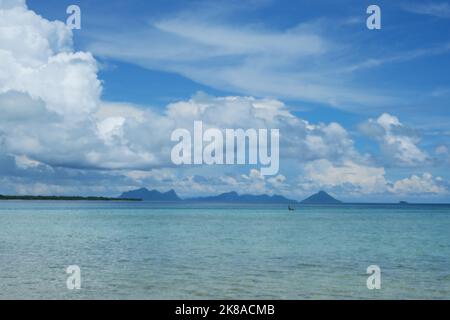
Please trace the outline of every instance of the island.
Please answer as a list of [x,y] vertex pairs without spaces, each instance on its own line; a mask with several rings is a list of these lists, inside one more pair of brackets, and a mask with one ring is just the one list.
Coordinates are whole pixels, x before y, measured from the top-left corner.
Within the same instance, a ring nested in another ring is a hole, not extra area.
[[129,197],[142,199],[143,201],[166,202],[191,202],[199,203],[197,202],[206,203],[253,203],[251,204],[260,203],[298,203],[297,201],[289,199],[279,195],[269,195],[265,194],[259,195],[254,195],[246,194],[240,195],[235,191],[220,194],[215,196],[197,197],[182,199],[178,196],[174,190],[170,190],[167,192],[161,192],[157,190],[149,190],[145,188],[139,188],[141,189],[131,190],[123,193],[118,197],[123,198]]
[[280,204],[284,203],[288,204],[297,203],[297,201],[289,199],[279,195],[269,195],[265,194],[259,195],[254,195],[246,194],[240,195],[236,192],[230,192],[226,193],[223,193],[216,196],[202,197],[187,199],[187,201],[196,202],[222,203],[253,203],[251,204],[260,203],[267,203]]
[[145,188],[139,188],[141,189],[131,190],[123,193],[118,197],[121,199],[132,198],[136,198],[140,199],[144,201],[170,202],[178,202],[182,200],[178,196],[174,190],[170,190],[167,192],[161,192],[157,190],[149,190]]
[[301,200],[301,204],[314,204],[327,205],[331,205],[342,204],[342,201],[336,199],[324,191],[319,191],[319,192],[309,197],[302,201]]

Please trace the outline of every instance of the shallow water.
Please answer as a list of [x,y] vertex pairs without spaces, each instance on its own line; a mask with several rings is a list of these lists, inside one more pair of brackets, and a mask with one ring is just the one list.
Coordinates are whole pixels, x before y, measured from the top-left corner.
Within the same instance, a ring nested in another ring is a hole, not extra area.
[[[416,205],[404,206],[386,205],[301,206],[294,212],[287,211],[286,206],[262,205],[214,205],[196,204],[184,205],[147,203],[2,201],[0,205],[0,299],[245,299],[450,299],[450,206]],[[379,265],[382,273],[380,290],[368,290],[366,286],[368,265]],[[68,265],[78,265],[81,269],[81,290],[68,290],[66,284]]]

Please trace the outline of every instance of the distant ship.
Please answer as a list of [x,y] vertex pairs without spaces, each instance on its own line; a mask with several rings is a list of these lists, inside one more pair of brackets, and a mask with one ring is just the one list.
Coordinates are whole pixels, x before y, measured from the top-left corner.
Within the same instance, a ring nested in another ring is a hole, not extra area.
[[290,211],[295,211],[295,209],[291,206],[289,204],[288,209]]

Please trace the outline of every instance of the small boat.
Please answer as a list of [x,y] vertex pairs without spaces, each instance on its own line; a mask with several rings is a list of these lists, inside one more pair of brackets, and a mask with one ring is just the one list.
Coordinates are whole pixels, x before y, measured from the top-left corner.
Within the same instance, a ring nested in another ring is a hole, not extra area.
[[289,205],[288,208],[289,211],[295,211],[295,209]]

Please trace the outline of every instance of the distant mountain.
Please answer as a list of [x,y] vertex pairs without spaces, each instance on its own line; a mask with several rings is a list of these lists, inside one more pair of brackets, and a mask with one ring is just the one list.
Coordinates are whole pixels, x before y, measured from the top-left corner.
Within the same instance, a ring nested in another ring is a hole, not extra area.
[[141,199],[144,201],[152,201],[171,202],[175,202],[181,200],[173,189],[167,192],[163,193],[156,190],[149,190],[145,188],[141,188],[139,189],[133,190],[122,193],[119,198],[124,198]]
[[149,190],[145,188],[140,188],[142,189],[133,190],[122,193],[119,198],[122,199],[141,199],[145,201],[175,202],[180,201],[194,202],[215,203],[291,203],[297,203],[297,201],[288,199],[282,196],[276,195],[271,196],[266,194],[258,195],[240,195],[235,192],[231,192],[225,193],[215,196],[201,197],[197,197],[183,200],[179,198],[175,191],[171,190],[165,193],[162,193],[156,190]]
[[303,204],[341,204],[342,202],[334,198],[324,191],[321,191],[309,197],[301,202]]
[[270,196],[265,194],[261,195],[246,195],[248,194],[240,195],[235,192],[227,192],[229,193],[224,193],[216,196],[200,197],[195,198],[187,199],[187,201],[194,202],[199,202],[222,203],[297,203],[297,201],[288,199],[282,196],[276,195]]

